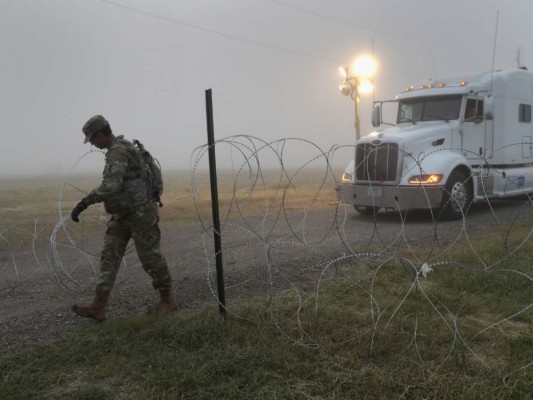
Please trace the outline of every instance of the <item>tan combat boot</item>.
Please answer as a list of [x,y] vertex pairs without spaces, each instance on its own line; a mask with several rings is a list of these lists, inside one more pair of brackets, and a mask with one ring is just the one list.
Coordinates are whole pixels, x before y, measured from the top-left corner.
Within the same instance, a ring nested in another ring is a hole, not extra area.
[[95,319],[95,320],[100,322],[106,320],[106,310],[105,308],[107,304],[108,293],[96,293],[92,303],[86,306],[80,305],[73,305],[71,309],[75,313],[83,317]]
[[162,312],[177,311],[177,303],[175,298],[172,293],[172,288],[168,288],[159,291],[160,295],[160,302],[152,307],[152,313],[157,314]]

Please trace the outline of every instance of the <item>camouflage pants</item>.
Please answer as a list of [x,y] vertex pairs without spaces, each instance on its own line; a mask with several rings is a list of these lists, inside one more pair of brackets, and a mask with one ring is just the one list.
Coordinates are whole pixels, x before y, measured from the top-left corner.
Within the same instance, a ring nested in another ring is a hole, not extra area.
[[100,272],[95,289],[97,293],[109,293],[112,289],[129,240],[133,238],[136,249],[143,268],[151,276],[153,287],[157,290],[171,288],[172,280],[167,263],[160,250],[161,232],[158,223],[157,209],[149,208],[118,219],[113,218],[109,221],[105,235],[103,248],[101,254]]

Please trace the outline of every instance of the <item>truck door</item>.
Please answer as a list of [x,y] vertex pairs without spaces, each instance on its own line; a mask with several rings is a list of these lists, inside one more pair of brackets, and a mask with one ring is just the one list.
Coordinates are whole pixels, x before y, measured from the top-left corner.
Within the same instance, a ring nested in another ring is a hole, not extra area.
[[481,157],[488,157],[492,151],[492,126],[491,121],[484,121],[483,114],[483,107],[484,103],[482,98],[477,98],[467,98],[465,104],[464,112],[462,120],[462,134],[461,147],[463,155],[475,165],[481,162]]
[[533,158],[533,143],[532,136],[524,136],[522,142],[522,158]]

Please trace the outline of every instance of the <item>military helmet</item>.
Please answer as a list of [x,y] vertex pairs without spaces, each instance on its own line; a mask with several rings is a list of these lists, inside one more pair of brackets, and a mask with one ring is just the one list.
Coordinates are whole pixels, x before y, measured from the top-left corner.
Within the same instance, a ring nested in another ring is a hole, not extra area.
[[84,143],[86,143],[90,140],[92,136],[100,131],[109,125],[108,121],[101,115],[95,115],[88,120],[83,127],[82,130],[85,135]]

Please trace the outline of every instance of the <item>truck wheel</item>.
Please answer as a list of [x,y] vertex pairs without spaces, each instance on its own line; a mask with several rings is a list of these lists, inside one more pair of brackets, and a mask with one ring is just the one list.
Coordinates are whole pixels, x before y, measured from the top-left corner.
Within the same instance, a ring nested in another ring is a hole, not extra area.
[[472,183],[464,173],[460,171],[453,171],[450,175],[446,184],[442,199],[442,206],[440,216],[441,219],[452,220],[462,219],[467,212],[473,201],[473,194]]
[[373,216],[378,213],[378,212],[380,209],[380,207],[374,206],[354,206],[355,210],[360,214],[366,216]]

